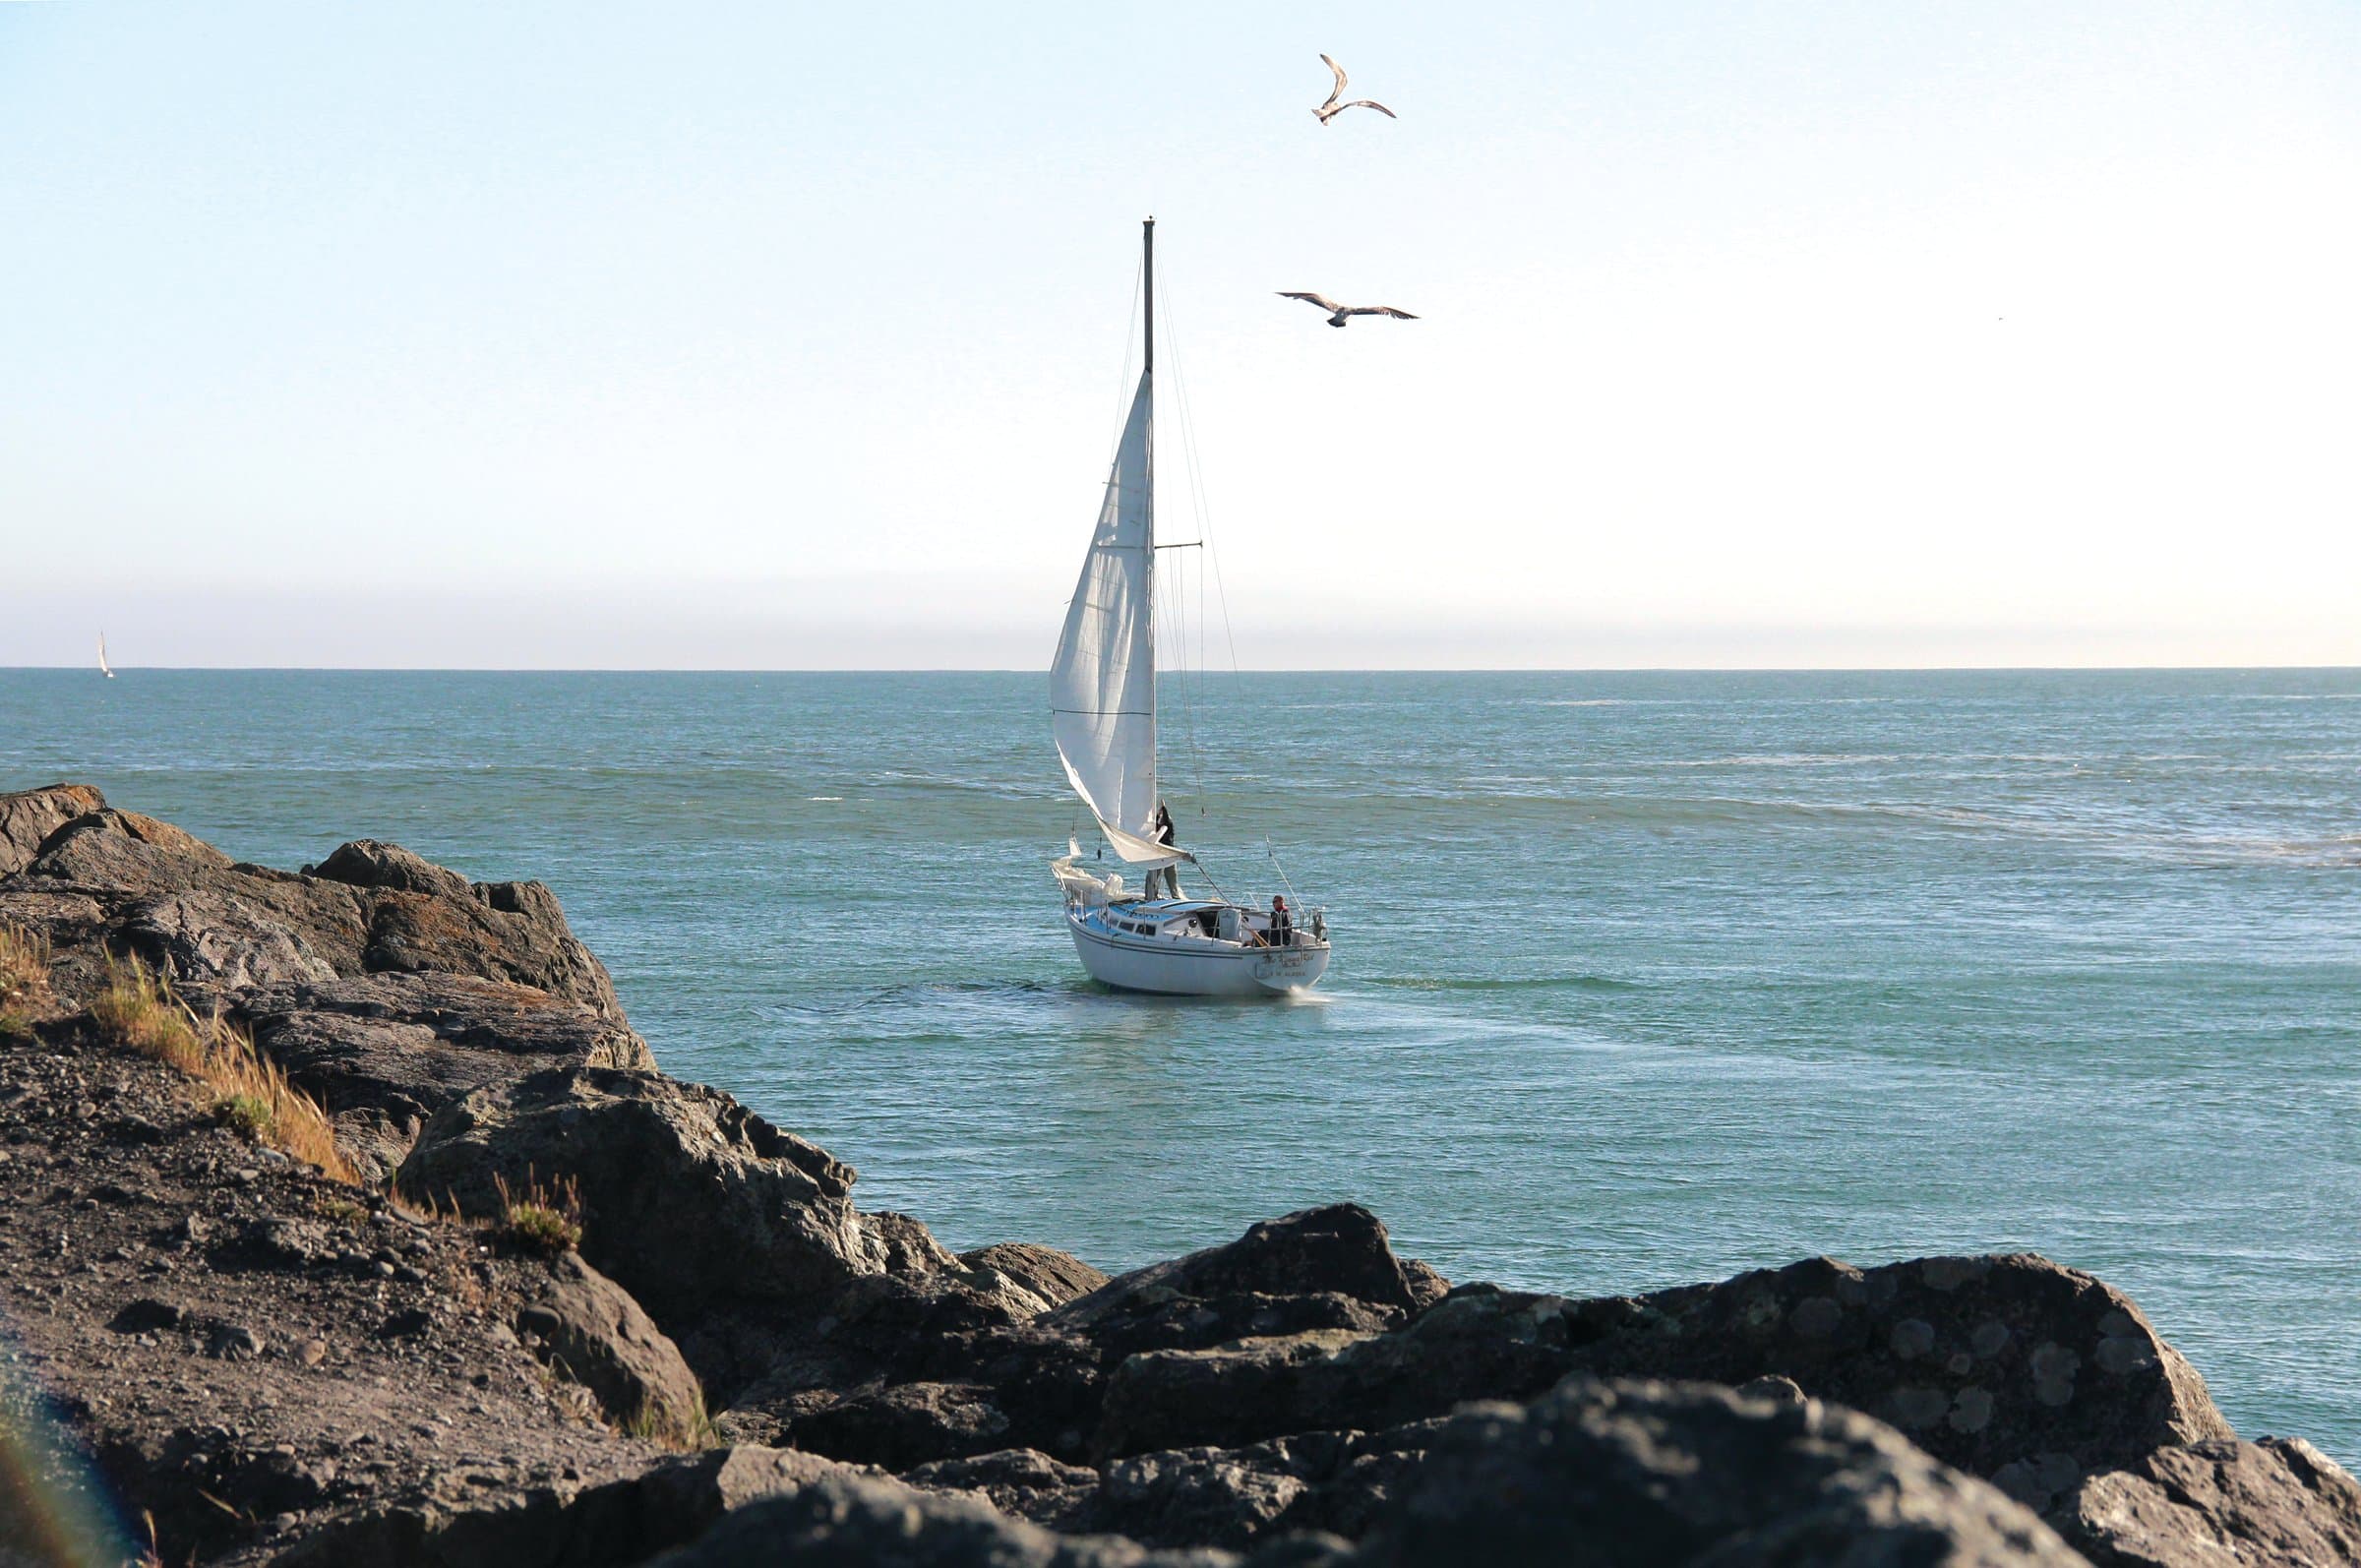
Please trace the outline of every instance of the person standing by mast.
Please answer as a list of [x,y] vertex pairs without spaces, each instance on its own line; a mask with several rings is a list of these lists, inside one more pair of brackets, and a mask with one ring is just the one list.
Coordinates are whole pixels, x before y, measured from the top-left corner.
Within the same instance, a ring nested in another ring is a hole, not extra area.
[[[1161,876],[1168,897],[1177,899],[1180,896],[1178,888],[1177,870],[1172,865],[1149,871],[1144,891],[1151,900],[1157,896],[1158,881]],[[1169,848],[1174,845],[1176,838],[1175,824],[1165,804],[1160,798],[1150,835],[1154,841]]]

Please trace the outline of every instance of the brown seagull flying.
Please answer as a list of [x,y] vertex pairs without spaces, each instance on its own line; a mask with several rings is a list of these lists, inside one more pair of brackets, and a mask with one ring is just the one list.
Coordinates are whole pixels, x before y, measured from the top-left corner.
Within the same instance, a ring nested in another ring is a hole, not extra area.
[[1348,318],[1360,315],[1385,316],[1405,320],[1421,319],[1410,313],[1388,306],[1367,306],[1352,307],[1341,305],[1315,292],[1279,291],[1280,296],[1311,303],[1330,314],[1327,325],[1340,329],[1348,326]]
[[1392,110],[1373,100],[1358,100],[1342,103],[1338,102],[1348,81],[1346,71],[1331,58],[1321,53],[1321,60],[1330,67],[1335,79],[1335,89],[1325,102],[1313,111],[1323,126],[1345,109],[1353,107],[1368,107],[1390,118],[1397,118]]

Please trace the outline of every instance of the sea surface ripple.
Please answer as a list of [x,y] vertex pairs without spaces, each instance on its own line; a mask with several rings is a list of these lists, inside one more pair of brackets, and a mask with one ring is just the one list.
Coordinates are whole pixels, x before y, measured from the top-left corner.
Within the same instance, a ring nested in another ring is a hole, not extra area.
[[1166,684],[1166,777],[1184,834],[1234,894],[1280,886],[1266,834],[1306,900],[1329,906],[1339,952],[1327,986],[1298,1003],[1165,1002],[1100,992],[1081,979],[1045,867],[1079,821],[1048,746],[1043,680],[1033,675],[436,674],[0,670],[0,789],[75,778],[255,861],[296,867],[350,837],[390,838],[475,876],[551,882],[669,1071],[717,1084],[860,1167],[862,1202],[920,1214],[952,1245],[1035,1238],[1116,1269],[1230,1236],[1252,1221],[1322,1200],[1360,1199],[1446,1275],[1585,1294],[1635,1292],[1825,1252],[1862,1263],[1941,1251],[2037,1250],[2116,1282],[2191,1356],[2241,1431],[2300,1434],[2361,1460],[2361,672],[1259,675]]

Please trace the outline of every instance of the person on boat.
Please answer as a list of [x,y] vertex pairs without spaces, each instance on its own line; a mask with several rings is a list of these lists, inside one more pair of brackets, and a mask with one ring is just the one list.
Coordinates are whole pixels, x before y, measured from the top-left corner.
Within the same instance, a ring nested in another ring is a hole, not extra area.
[[1293,945],[1292,915],[1283,895],[1273,895],[1270,928],[1270,945],[1285,947]]
[[[1148,899],[1157,898],[1159,879],[1161,875],[1166,897],[1180,898],[1176,868],[1167,866],[1148,872],[1145,890]],[[1176,829],[1167,806],[1160,799],[1151,831],[1153,842],[1169,847],[1176,842]]]

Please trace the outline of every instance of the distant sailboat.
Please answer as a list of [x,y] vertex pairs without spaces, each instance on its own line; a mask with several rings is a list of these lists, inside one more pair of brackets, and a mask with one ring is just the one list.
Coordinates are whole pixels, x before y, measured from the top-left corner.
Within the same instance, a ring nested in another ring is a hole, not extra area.
[[98,636],[98,662],[102,673],[108,680],[116,677],[108,661],[104,636],[102,631]]
[[[1078,844],[1053,865],[1082,965],[1100,982],[1133,991],[1197,995],[1253,995],[1305,990],[1320,981],[1331,951],[1323,910],[1292,911],[1276,896],[1268,909],[1180,894],[1177,868],[1196,858],[1173,844],[1158,788],[1153,442],[1153,223],[1151,218],[1143,230],[1143,303],[1147,342],[1142,372],[1052,668],[1052,728],[1069,780],[1118,859],[1148,874],[1146,893],[1125,889],[1121,874],[1099,875],[1083,868]],[[1168,897],[1152,896],[1162,878]]]

